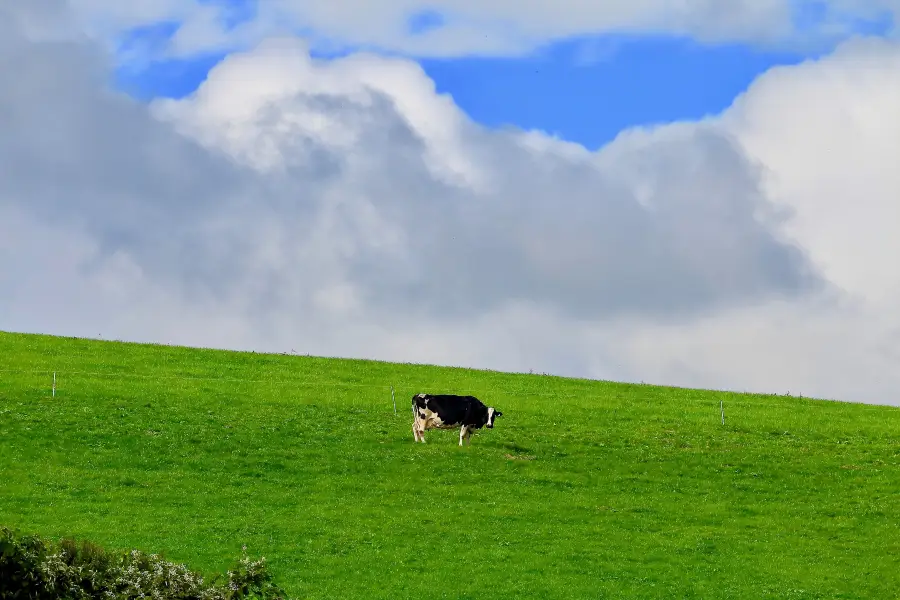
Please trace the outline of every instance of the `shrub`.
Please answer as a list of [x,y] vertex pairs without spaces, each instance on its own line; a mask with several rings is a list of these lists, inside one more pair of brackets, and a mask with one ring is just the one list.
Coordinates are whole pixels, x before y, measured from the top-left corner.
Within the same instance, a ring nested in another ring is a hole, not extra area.
[[0,533],[0,599],[36,599],[44,597],[42,593],[43,583],[40,568],[46,554],[46,547],[43,541],[35,536],[17,536],[7,528],[1,528]]
[[55,544],[32,535],[23,535],[4,527],[0,529],[0,600],[126,600],[146,598],[156,600],[284,600],[285,594],[274,582],[263,557],[252,561],[244,548],[241,557],[224,576],[218,575],[208,580],[185,566],[167,561],[161,556],[136,550],[121,554],[115,554],[87,541],[78,544],[74,539],[64,539]]

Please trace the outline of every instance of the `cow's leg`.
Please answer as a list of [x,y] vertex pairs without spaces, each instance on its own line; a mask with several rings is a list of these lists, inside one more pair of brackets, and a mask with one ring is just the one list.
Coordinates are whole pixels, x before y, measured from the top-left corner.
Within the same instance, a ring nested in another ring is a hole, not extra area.
[[466,434],[465,438],[466,442],[467,445],[471,445],[471,440],[473,432],[471,428],[468,428]]
[[421,420],[416,419],[413,424],[413,430],[415,441],[424,443],[424,424]]
[[467,425],[462,425],[460,431],[460,436],[459,445],[462,446],[464,445],[464,441],[468,436],[469,429]]

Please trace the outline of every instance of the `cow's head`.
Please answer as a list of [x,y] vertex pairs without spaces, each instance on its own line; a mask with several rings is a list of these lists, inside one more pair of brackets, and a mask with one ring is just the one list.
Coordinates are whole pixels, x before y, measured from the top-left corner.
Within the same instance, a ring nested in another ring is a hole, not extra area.
[[495,419],[498,417],[502,416],[502,412],[498,411],[492,407],[488,407],[488,415],[486,425],[489,428],[493,428]]

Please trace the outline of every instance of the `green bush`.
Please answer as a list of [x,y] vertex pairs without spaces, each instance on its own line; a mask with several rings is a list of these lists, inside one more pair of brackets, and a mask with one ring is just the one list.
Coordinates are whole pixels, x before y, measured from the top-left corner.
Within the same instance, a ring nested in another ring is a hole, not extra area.
[[135,550],[122,554],[111,553],[85,540],[80,544],[70,539],[63,539],[57,545],[32,535],[22,535],[3,526],[0,530],[0,600],[125,600],[146,598],[156,600],[284,600],[285,594],[272,580],[264,559],[252,560],[245,553],[224,576],[218,575],[210,580],[180,564],[169,562],[160,556]]

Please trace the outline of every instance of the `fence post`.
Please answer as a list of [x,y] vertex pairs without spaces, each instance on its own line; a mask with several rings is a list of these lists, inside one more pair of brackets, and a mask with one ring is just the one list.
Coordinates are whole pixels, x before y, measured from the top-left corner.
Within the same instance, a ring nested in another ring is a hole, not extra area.
[[721,399],[720,399],[720,404],[721,418],[722,424],[724,427],[725,423],[725,419],[724,410],[723,400]]
[[390,386],[391,391],[391,395],[395,416],[397,413],[396,404],[395,400],[394,389],[393,385]]
[[56,373],[54,370],[53,374],[52,393],[52,397],[54,397],[55,399],[56,381]]

